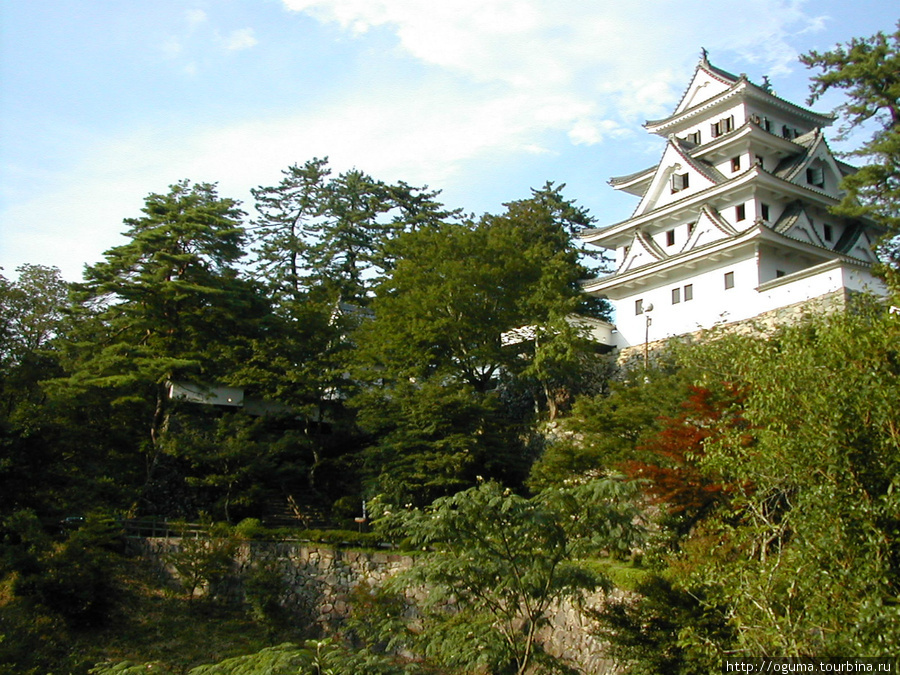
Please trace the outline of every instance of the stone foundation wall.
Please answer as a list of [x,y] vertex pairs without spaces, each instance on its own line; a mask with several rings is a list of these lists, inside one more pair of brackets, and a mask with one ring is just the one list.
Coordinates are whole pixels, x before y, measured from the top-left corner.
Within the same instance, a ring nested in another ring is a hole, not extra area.
[[[390,553],[337,550],[299,543],[245,542],[240,545],[234,559],[232,574],[223,586],[215,589],[217,595],[235,602],[244,602],[243,578],[256,567],[278,570],[284,589],[281,604],[300,618],[313,622],[324,635],[338,630],[350,611],[351,593],[362,582],[376,587],[392,576],[414,564],[413,557]],[[591,634],[593,623],[580,609],[569,603],[564,603],[551,610],[549,625],[543,631],[544,643],[552,654],[566,658],[582,673],[594,675],[613,675],[620,672],[604,655],[603,643]],[[179,550],[182,541],[177,538],[142,538],[132,540],[138,553],[155,564],[162,578],[174,585],[178,582],[177,572],[167,561],[168,555]],[[605,599],[601,593],[585,598],[585,607],[598,607]]]

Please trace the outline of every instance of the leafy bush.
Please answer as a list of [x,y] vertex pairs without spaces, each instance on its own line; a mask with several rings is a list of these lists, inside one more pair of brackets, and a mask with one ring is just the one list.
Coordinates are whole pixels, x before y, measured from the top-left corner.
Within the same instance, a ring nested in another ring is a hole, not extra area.
[[4,557],[17,574],[13,584],[13,593],[60,616],[74,627],[94,627],[105,621],[119,593],[118,584],[115,577],[120,549],[120,532],[111,519],[96,515],[89,516],[80,528],[70,531],[62,542],[54,542],[43,530],[33,512],[18,512],[5,522]]

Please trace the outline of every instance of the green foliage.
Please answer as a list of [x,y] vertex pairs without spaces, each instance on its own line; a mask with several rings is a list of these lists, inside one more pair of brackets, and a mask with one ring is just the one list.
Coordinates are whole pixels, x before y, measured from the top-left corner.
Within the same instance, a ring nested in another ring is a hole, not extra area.
[[570,481],[618,472],[625,462],[651,458],[651,453],[641,452],[643,441],[661,429],[661,417],[676,415],[687,394],[692,372],[687,368],[674,368],[667,362],[673,357],[662,355],[658,360],[666,364],[640,373],[635,377],[611,381],[609,392],[580,398],[575,402],[570,415],[560,421],[560,428],[549,441],[543,453],[531,467],[528,485],[534,491],[565,484]]
[[537,661],[555,662],[542,650],[537,631],[546,623],[547,611],[553,602],[565,599],[578,600],[584,592],[603,586],[604,579],[574,562],[575,557],[606,550],[625,551],[639,540],[636,509],[632,506],[633,488],[613,480],[597,480],[566,489],[548,490],[528,500],[491,481],[439,500],[423,511],[402,511],[387,517],[402,520],[413,545],[431,550],[406,573],[410,583],[430,589],[424,606],[425,628],[421,638],[429,656],[451,666],[472,669],[487,667],[493,672],[525,673]]
[[265,649],[255,654],[230,658],[216,664],[200,666],[191,670],[189,675],[260,675],[264,672],[268,675],[292,675],[309,672],[313,662],[313,655],[307,650],[300,649],[291,644],[283,644],[278,646]]
[[752,424],[754,444],[747,446],[744,432],[729,431],[708,449],[702,465],[745,487],[718,518],[711,519],[697,537],[697,547],[712,540],[720,554],[699,558],[693,545],[686,549],[689,579],[709,588],[709,596],[730,605],[741,646],[749,653],[799,655],[891,654],[889,645],[897,642],[897,610],[893,601],[900,589],[896,536],[900,529],[900,511],[896,494],[900,463],[900,438],[897,421],[900,328],[896,319],[877,307],[851,314],[819,319],[784,330],[777,340],[749,342],[739,365],[750,387],[744,414]]
[[260,217],[255,224],[258,270],[266,279],[280,305],[304,299],[309,295],[362,304],[368,303],[367,291],[393,263],[384,246],[399,232],[434,225],[456,214],[446,211],[436,200],[438,193],[412,187],[402,182],[390,186],[354,168],[331,179],[327,159],[313,158],[301,166],[293,165],[283,172],[284,177],[278,186],[258,188],[252,191]]
[[287,588],[282,571],[277,562],[256,565],[242,575],[242,581],[245,600],[249,606],[251,616],[259,623],[277,628],[287,626],[291,618],[290,613],[285,607],[283,603]]
[[121,592],[116,574],[120,562],[121,532],[111,519],[93,514],[61,540],[55,540],[48,535],[33,512],[23,511],[14,514],[3,522],[2,558],[10,574],[12,594],[24,601],[36,613],[46,612],[65,621],[70,627],[79,629],[97,627],[107,621],[111,610]]
[[724,609],[711,606],[693,593],[676,588],[665,578],[653,575],[636,587],[637,598],[611,600],[594,613],[601,627],[598,634],[609,646],[608,654],[630,675],[656,675],[660,673],[675,675],[702,675],[718,671],[718,659],[734,639]]
[[233,574],[235,554],[240,542],[234,533],[233,529],[223,525],[209,527],[206,534],[183,532],[178,545],[173,551],[166,555],[166,562],[174,567],[178,575],[178,579],[189,601],[193,600],[198,591],[204,591],[204,597],[211,600],[216,598],[220,584]]
[[844,135],[857,128],[871,128],[868,123],[875,123],[870,139],[849,155],[866,159],[866,164],[857,171],[845,177],[840,185],[847,192],[835,211],[850,218],[871,217],[888,229],[880,251],[887,261],[881,270],[896,293],[900,287],[897,276],[900,254],[897,239],[900,234],[900,23],[897,31],[887,35],[881,32],[867,38],[854,38],[850,42],[823,53],[813,51],[800,58],[810,68],[818,68],[821,72],[812,78],[810,104],[829,90],[840,90],[846,93],[848,100],[836,109],[845,120]]
[[[705,484],[729,486],[693,522],[692,528],[669,531],[672,547],[661,559],[668,567],[667,584],[645,589],[643,598],[607,616],[613,640],[634,663],[633,672],[703,672],[725,654],[796,656],[887,655],[898,639],[896,603],[900,573],[896,544],[900,518],[896,494],[900,463],[900,441],[897,424],[900,325],[881,307],[862,304],[852,314],[812,317],[769,338],[730,336],[679,350],[676,357],[695,382],[690,390],[730,403],[725,409],[694,404],[679,423],[653,431],[643,442],[655,439],[666,452],[679,448],[661,486],[672,496]],[[674,654],[680,664],[662,667],[653,655]],[[677,642],[664,638],[677,630]]]
[[431,379],[420,383],[399,382],[388,390],[370,390],[357,397],[353,404],[359,407],[358,424],[379,440],[364,452],[362,472],[367,490],[371,493],[382,495],[390,503],[423,505],[474,484],[477,474],[515,481],[524,458],[516,430],[505,420],[496,395],[479,393],[464,385],[442,384]]

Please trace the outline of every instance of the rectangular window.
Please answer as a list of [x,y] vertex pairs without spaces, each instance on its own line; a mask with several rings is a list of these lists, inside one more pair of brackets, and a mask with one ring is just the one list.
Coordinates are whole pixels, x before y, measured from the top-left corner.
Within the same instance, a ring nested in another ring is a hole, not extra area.
[[671,192],[674,193],[685,189],[689,187],[689,173],[684,173],[682,174],[673,174],[671,180]]
[[787,125],[783,125],[782,128],[782,135],[784,138],[791,139],[792,137],[792,133],[791,129]]
[[743,221],[746,217],[746,211],[745,204],[740,204],[735,207],[736,221]]
[[668,230],[666,233],[666,246],[673,246],[675,243],[675,234],[674,230]]
[[784,270],[776,270],[776,278],[781,278],[785,276],[786,274]]
[[701,141],[701,135],[700,131],[690,133],[686,135],[686,140],[696,145],[700,145]]
[[692,283],[684,286],[684,302],[691,301],[693,298],[693,288]]
[[766,117],[763,118],[763,123],[762,125],[765,131],[770,132],[772,128],[772,124],[770,120]]
[[638,315],[643,314],[644,310],[643,305],[643,300],[639,299],[635,301],[635,314]]
[[831,225],[827,224],[823,224],[824,238],[826,241],[831,242],[833,238],[833,230]]
[[822,167],[810,167],[806,169],[806,180],[808,184],[821,188],[824,187],[824,171]]
[[739,156],[731,159],[731,170],[734,172],[739,171],[741,167],[741,161]]
[[770,213],[769,210],[769,205],[761,202],[761,216],[764,221],[768,221]]
[[672,291],[672,304],[679,304],[681,301],[681,288],[673,288]]
[[734,272],[726,272],[724,278],[725,290],[734,288]]
[[734,129],[734,120],[733,115],[711,124],[711,133],[714,138],[718,137],[727,133]]

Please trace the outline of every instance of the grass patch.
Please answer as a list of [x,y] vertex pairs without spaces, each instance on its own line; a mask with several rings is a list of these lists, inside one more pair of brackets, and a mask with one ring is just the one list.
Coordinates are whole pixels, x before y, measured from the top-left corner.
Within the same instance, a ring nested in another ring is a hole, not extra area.
[[651,571],[629,561],[623,561],[610,558],[598,558],[578,561],[581,565],[596,572],[606,575],[618,589],[634,592],[642,582],[652,575]]
[[[0,606],[0,633],[6,638],[0,641],[0,675],[59,672],[85,675],[93,665],[103,662],[159,663],[154,672],[183,673],[197,666],[257,652],[265,648],[287,642],[300,642],[312,636],[308,626],[298,625],[275,629],[252,620],[245,607],[223,605],[199,600],[188,602],[183,595],[165,588],[150,565],[136,558],[125,560],[118,601],[108,621],[102,626],[82,631],[64,625],[36,609],[6,598]],[[19,641],[19,648],[14,649],[9,640]],[[40,648],[53,644],[54,650]]]

